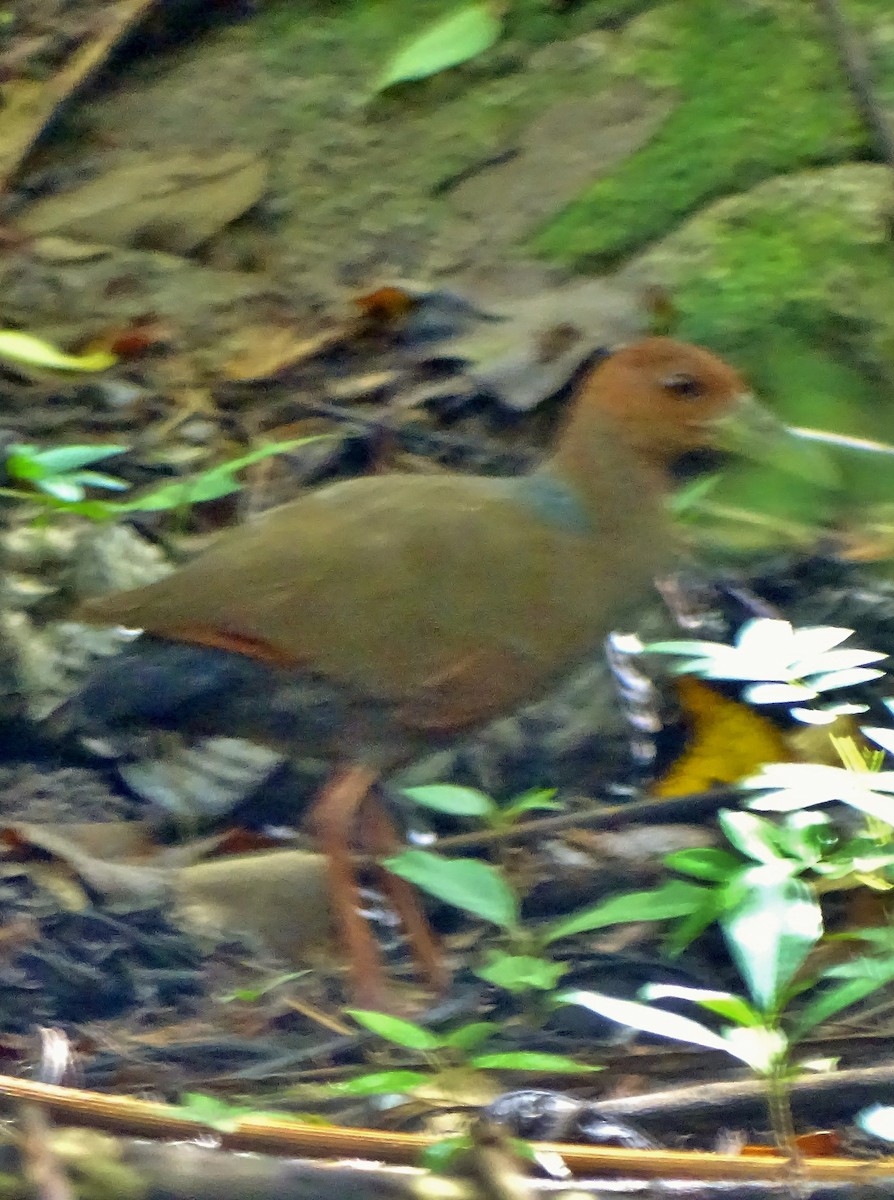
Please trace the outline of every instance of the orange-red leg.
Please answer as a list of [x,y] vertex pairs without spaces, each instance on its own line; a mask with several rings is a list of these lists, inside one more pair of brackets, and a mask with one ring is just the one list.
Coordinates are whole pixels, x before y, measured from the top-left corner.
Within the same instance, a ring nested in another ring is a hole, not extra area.
[[[443,992],[449,984],[450,978],[441,950],[423,910],[415,890],[407,881],[383,869],[381,873],[382,885],[401,921],[409,939],[414,958],[421,974],[433,990]],[[402,845],[392,819],[378,796],[369,794],[361,814],[364,848],[375,854],[395,853]]]
[[[399,849],[400,841],[390,816],[372,790],[377,774],[366,767],[356,766],[339,771],[320,792],[309,817],[309,823],[319,837],[322,851],[326,855],[334,919],[342,937],[349,964],[357,1003],[367,1008],[385,1010],[390,1006],[380,947],[360,910],[362,903],[352,860],[352,833],[358,824],[362,848],[378,855]],[[439,948],[414,890],[407,882],[382,870],[382,884],[404,926],[419,970],[434,990],[443,991],[449,982],[449,976]]]
[[325,786],[316,801],[309,817],[309,823],[320,838],[321,848],[327,858],[333,915],[343,940],[353,981],[353,990],[358,1004],[366,1008],[380,1010],[388,1007],[387,991],[380,949],[360,909],[361,901],[352,859],[351,833],[360,807],[376,779],[376,773],[367,768],[358,766],[339,771]]

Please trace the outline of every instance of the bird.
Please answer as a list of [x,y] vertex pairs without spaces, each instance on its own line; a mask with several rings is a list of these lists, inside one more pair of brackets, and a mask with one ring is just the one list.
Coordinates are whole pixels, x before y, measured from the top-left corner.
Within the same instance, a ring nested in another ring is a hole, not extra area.
[[[543,696],[592,656],[619,621],[627,624],[673,556],[665,500],[681,462],[710,449],[776,453],[784,428],[756,404],[739,372],[709,350],[668,338],[651,336],[610,353],[587,375],[571,399],[551,451],[527,474],[504,477],[457,474],[381,474],[326,484],[221,535],[210,548],[172,573],[146,586],[87,599],[74,619],[143,631],[122,653],[103,662],[51,718],[57,728],[94,736],[141,726],[243,737],[331,763],[331,776],[312,806],[309,822],[329,859],[333,909],[349,956],[356,1000],[367,1007],[388,1007],[388,990],[376,941],[361,913],[350,847],[351,831],[361,827],[367,851],[393,848],[395,832],[375,786],[397,768]],[[447,971],[409,884],[386,875],[431,987],[444,988]]]

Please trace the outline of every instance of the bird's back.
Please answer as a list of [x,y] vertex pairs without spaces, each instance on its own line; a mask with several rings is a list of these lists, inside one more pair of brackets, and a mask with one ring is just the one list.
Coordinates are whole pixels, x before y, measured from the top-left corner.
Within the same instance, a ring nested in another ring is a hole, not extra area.
[[179,641],[224,647],[307,673],[361,702],[384,706],[407,731],[448,732],[488,720],[537,697],[591,651],[642,595],[664,560],[668,541],[658,500],[649,488],[604,486],[596,508],[547,471],[513,479],[429,475],[372,477],[323,487],[228,534],[197,560],[153,585],[87,602],[81,614],[85,619],[126,625]]

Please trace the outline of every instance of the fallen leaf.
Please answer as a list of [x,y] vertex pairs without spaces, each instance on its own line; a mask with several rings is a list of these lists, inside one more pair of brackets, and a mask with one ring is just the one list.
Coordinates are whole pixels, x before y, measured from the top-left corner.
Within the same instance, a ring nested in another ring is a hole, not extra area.
[[768,720],[744,704],[727,698],[702,681],[689,677],[676,680],[676,687],[690,731],[686,748],[670,769],[651,789],[654,795],[665,797],[675,797],[709,790],[718,785],[734,783],[752,774],[764,763],[791,761],[791,755],[780,730]]
[[50,343],[30,334],[14,330],[0,330],[0,357],[25,366],[55,370],[96,372],[106,370],[117,362],[114,355],[106,351],[99,351],[77,355],[67,354]]
[[31,148],[69,101],[102,67],[108,56],[155,4],[155,0],[121,0],[117,4],[108,6],[109,20],[94,39],[87,41],[78,48],[63,68],[45,82],[26,78],[3,82],[3,138],[0,144],[0,191],[5,190]]
[[496,3],[476,3],[460,9],[433,24],[406,44],[389,62],[374,84],[373,93],[379,93],[398,83],[422,79],[463,63],[489,49],[499,38],[503,27],[500,12]]
[[129,360],[140,357],[153,350],[170,344],[174,334],[170,325],[153,315],[141,317],[119,327],[114,327],[92,337],[82,348],[82,352],[97,352],[104,351],[120,359]]
[[[64,826],[53,828],[35,824],[17,822],[5,826],[0,832],[5,843],[15,845],[20,856],[27,858],[28,848],[32,848],[63,864],[90,889],[113,901],[129,901],[137,899],[143,902],[156,900],[165,894],[172,874],[171,870],[163,867],[117,861],[100,857],[79,846]],[[49,865],[35,862],[30,865],[36,868]]]
[[233,149],[203,158],[189,153],[161,159],[137,154],[128,163],[72,188],[31,202],[13,223],[16,228],[34,235],[60,235],[100,244],[124,246],[140,245],[178,255],[187,255],[257,203],[267,186],[267,169],[263,159],[250,151]]
[[306,363],[335,348],[345,341],[346,331],[337,327],[309,336],[300,335],[294,328],[271,325],[258,325],[240,331],[236,352],[223,364],[222,375],[230,381],[251,382],[273,378],[281,373]]
[[400,317],[404,316],[414,308],[419,298],[403,287],[396,285],[383,285],[373,291],[354,298],[353,302],[363,316],[375,322],[389,323]]
[[465,375],[483,392],[493,395],[504,408],[513,411],[529,411],[563,389],[586,362],[640,335],[649,322],[637,295],[605,278],[548,289],[506,304],[498,314],[503,320],[482,322],[464,336],[438,343],[428,354],[430,358],[454,358],[465,363]]
[[[796,1146],[802,1155],[812,1158],[825,1158],[839,1156],[843,1149],[843,1142],[840,1134],[833,1130],[824,1130],[798,1135],[794,1140]],[[739,1152],[743,1157],[764,1158],[775,1157],[779,1152],[778,1148],[771,1146],[745,1144]]]
[[312,951],[333,952],[326,856],[300,851],[288,850],[232,857],[188,866],[177,874],[175,888],[179,910],[185,922],[204,932],[252,935],[291,965],[305,966]]

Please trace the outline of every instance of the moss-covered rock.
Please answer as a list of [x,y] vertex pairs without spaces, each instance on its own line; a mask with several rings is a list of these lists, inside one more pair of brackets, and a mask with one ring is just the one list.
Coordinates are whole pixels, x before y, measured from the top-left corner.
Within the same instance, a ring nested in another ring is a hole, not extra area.
[[[676,88],[679,103],[652,141],[555,218],[535,239],[535,249],[553,260],[579,267],[603,267],[669,231],[674,225],[713,199],[742,191],[777,173],[866,155],[869,144],[824,26],[804,0],[723,0],[675,0],[631,21],[620,40],[614,66],[647,82]],[[862,0],[864,24],[882,12],[882,0]]]
[[[717,202],[629,264],[620,274],[627,284],[660,284],[669,289],[677,315],[675,334],[715,347],[741,365],[758,391],[790,422],[894,442],[894,254],[891,174],[882,165],[850,164],[774,178],[745,194]],[[724,484],[717,494],[718,500],[812,524],[819,518],[837,518],[854,505],[894,500],[893,460],[842,453],[843,488],[835,492],[761,472],[748,472]]]
[[794,339],[831,351],[863,372],[894,381],[894,242],[892,238],[893,196],[890,171],[881,165],[850,164],[774,178],[744,194],[715,203],[633,261],[621,272],[626,278],[664,284],[672,294],[680,334],[733,354],[766,384],[772,384],[768,346]]

